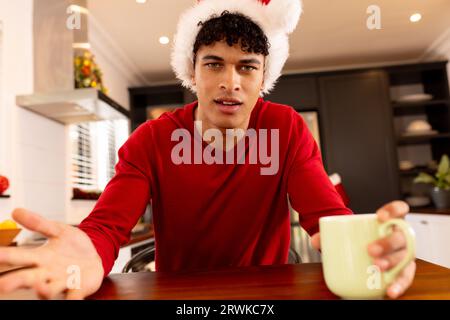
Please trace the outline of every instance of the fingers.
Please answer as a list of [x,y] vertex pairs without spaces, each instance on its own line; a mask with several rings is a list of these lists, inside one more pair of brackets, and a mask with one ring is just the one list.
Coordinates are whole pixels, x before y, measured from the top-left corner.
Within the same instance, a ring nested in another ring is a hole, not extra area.
[[311,244],[316,250],[320,250],[320,233],[318,233],[320,232],[316,233],[312,236],[311,237]]
[[81,290],[82,289],[70,289],[67,291],[66,298],[68,300],[83,300],[84,298],[84,296]]
[[9,293],[22,288],[32,288],[39,282],[46,282],[49,278],[49,274],[43,269],[37,268],[28,269],[12,272],[0,278],[0,293]]
[[409,211],[409,207],[407,203],[403,201],[394,201],[385,205],[379,209],[378,209],[376,213],[379,221],[384,222],[390,219],[395,218],[404,218],[405,216]]
[[8,247],[4,248],[0,248],[0,264],[6,264],[14,266],[30,266],[38,264],[38,257],[35,251],[31,249],[20,248],[14,247]]
[[0,293],[6,294],[22,288],[27,288],[34,289],[40,299],[50,299],[54,298],[65,291],[67,289],[65,281],[57,280],[51,281],[49,273],[43,269],[33,268],[35,269],[30,269],[14,272],[0,278]]
[[400,274],[394,282],[388,287],[387,291],[387,295],[391,298],[395,299],[402,295],[411,285],[414,279],[414,277],[416,269],[416,265],[415,261],[412,261]]
[[375,257],[379,257],[390,254],[406,247],[406,240],[404,234],[400,231],[397,230],[388,236],[375,241],[369,245],[369,254]]
[[382,238],[371,243],[368,248],[369,254],[373,257],[377,258],[386,255],[390,254],[406,247],[406,241],[405,237],[401,231],[396,230],[391,234],[386,237]]
[[48,283],[39,282],[35,287],[37,293],[40,299],[53,299],[57,297],[61,294],[66,290],[67,290],[67,285],[65,281],[57,280],[55,280]]
[[385,271],[391,269],[403,260],[407,253],[406,249],[398,251],[397,251],[393,253],[386,255],[383,256],[374,260],[374,264],[378,266],[379,267],[381,271]]
[[57,222],[48,220],[41,216],[26,209],[18,208],[13,211],[12,216],[15,221],[22,225],[26,228],[30,230],[38,232],[48,237],[57,237],[62,231],[62,226]]

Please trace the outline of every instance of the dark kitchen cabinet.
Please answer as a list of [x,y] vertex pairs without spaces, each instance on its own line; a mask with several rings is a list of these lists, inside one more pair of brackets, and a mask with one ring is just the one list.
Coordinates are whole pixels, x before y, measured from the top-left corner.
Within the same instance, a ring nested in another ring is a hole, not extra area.
[[319,93],[317,85],[317,78],[312,76],[292,75],[287,75],[280,78],[273,91],[268,95],[264,97],[264,99],[278,103],[289,105],[298,110],[304,110],[319,109]]
[[180,107],[195,100],[195,96],[186,89],[177,84],[171,84],[167,85],[129,88],[131,111],[131,131],[133,131],[148,119],[148,108],[165,107]]
[[387,75],[383,70],[379,70],[320,76],[319,81],[322,110],[322,129],[326,155],[325,160],[329,173],[339,173],[351,200],[350,207],[357,213],[372,212],[385,203],[399,198],[397,164],[389,98]]

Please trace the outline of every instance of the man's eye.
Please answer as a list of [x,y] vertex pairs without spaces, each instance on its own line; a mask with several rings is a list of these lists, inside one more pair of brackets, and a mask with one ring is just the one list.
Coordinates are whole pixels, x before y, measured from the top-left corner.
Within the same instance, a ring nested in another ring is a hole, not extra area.
[[241,68],[245,71],[250,71],[258,69],[252,66],[244,66]]
[[220,66],[220,64],[218,63],[209,63],[205,65],[211,68],[219,68]]

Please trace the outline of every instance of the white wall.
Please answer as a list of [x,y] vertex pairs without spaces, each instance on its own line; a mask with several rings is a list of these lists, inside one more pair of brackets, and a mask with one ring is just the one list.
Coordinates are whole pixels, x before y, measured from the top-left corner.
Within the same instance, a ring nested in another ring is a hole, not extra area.
[[[17,106],[15,102],[16,95],[33,93],[33,43],[32,24],[33,0],[0,1],[0,17],[3,27],[3,49],[2,53],[3,71],[1,75],[2,89],[1,101],[0,136],[1,143],[0,156],[0,166],[2,173],[8,177],[11,183],[9,192],[11,199],[0,199],[0,220],[10,218],[11,211],[17,207],[24,207],[37,212],[49,218],[63,220],[65,208],[65,169],[64,156],[65,152],[64,135],[64,126],[36,115]],[[23,231],[18,240],[23,238],[28,234]]]
[[[424,60],[443,59],[447,59],[450,61],[450,28],[449,28],[443,32],[441,36],[436,39],[425,53],[422,58]],[[447,66],[447,71],[449,78],[449,87],[450,85],[450,63]]]
[[148,84],[145,78],[140,75],[138,67],[134,63],[116,43],[112,37],[108,33],[97,21],[91,14],[89,17],[89,30],[88,35],[91,46],[91,51],[95,56],[96,61],[102,71],[105,85],[109,90],[108,94],[115,100],[127,109],[129,109],[129,102],[128,87],[139,86]]
[[[4,121],[2,122],[2,118],[4,119],[2,104],[2,96],[3,90],[2,92],[3,81],[2,83],[3,78],[2,73],[3,75],[3,64],[2,66],[3,60],[2,62],[3,56],[2,54],[3,50],[3,25],[1,19],[0,22],[0,174],[1,176],[3,168],[2,169],[3,162],[6,162],[2,159],[5,157],[5,154],[1,152],[2,148],[3,138],[6,135],[2,133],[4,128],[2,125]],[[2,202],[0,202],[0,213],[2,206]],[[5,202],[3,202],[3,205],[5,205]]]
[[[450,27],[444,34],[441,38],[442,39],[440,45],[437,49],[437,52],[441,55],[443,56],[450,61]],[[447,66],[447,72],[449,79],[449,87],[450,85],[450,62]]]
[[[71,201],[70,174],[70,148],[68,127],[47,119],[17,106],[15,100],[17,95],[32,94],[34,90],[33,85],[33,0],[17,0],[13,1],[0,1],[0,21],[2,25],[2,49],[1,53],[2,68],[0,75],[0,174],[8,176],[11,186],[7,193],[12,196],[7,199],[0,198],[0,220],[9,219],[14,208],[24,207],[51,219],[72,223],[76,223],[89,214],[94,206],[95,201]],[[129,108],[127,87],[135,85],[141,85],[142,81],[126,72],[126,66],[118,69],[116,65],[122,63],[114,49],[101,43],[102,37],[93,37],[98,44],[93,43],[93,51],[104,74],[106,86],[110,89],[109,95],[125,107]],[[31,234],[24,230],[16,240],[20,242]],[[100,47],[109,49],[98,50]]]

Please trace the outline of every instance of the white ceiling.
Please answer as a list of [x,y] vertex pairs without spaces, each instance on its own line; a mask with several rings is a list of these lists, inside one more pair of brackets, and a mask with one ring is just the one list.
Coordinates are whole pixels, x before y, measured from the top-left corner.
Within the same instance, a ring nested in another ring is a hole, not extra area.
[[[304,12],[297,28],[290,38],[291,54],[285,67],[285,72],[332,68],[346,66],[418,60],[437,38],[450,28],[450,0],[304,0]],[[135,0],[88,0],[88,7],[93,17],[109,34],[137,67],[141,74],[150,82],[168,81],[174,79],[170,66],[170,45],[163,46],[159,42],[159,37],[165,35],[172,39],[179,15],[196,1],[192,0],[149,0],[144,4],[137,4]],[[369,31],[366,26],[367,7],[373,4],[380,6],[382,29]],[[410,14],[420,12],[423,17],[419,23],[410,23]]]

